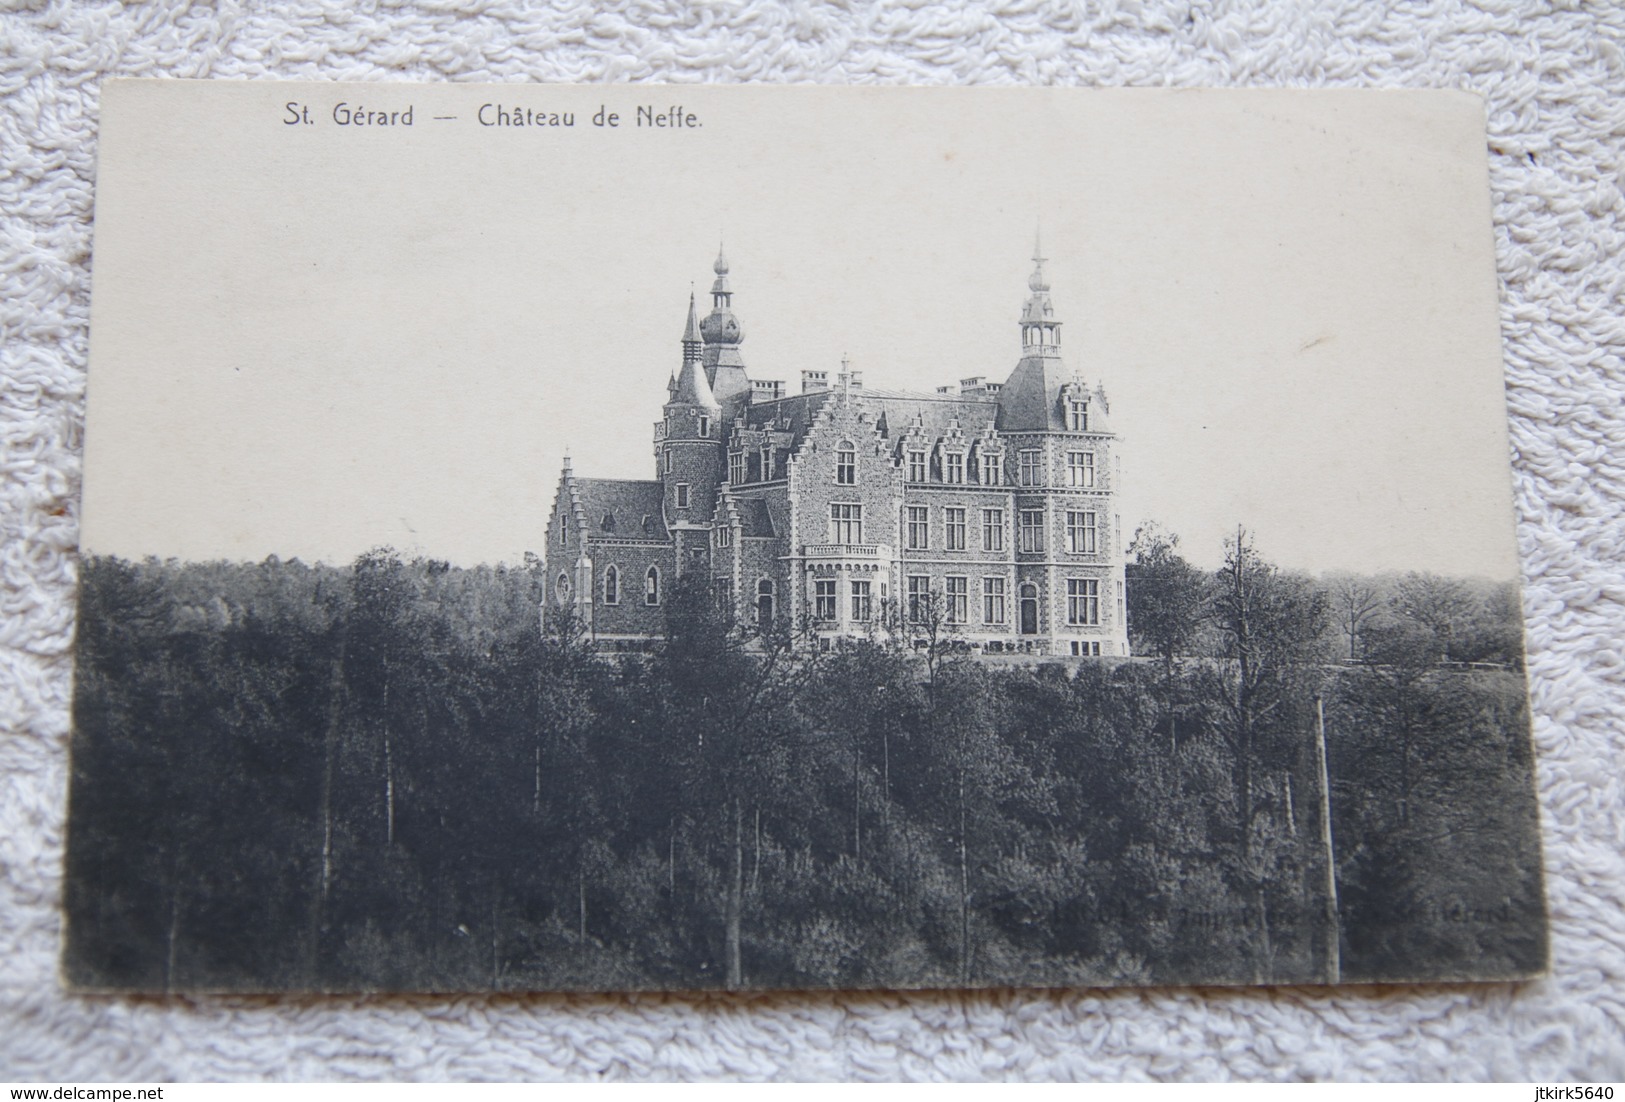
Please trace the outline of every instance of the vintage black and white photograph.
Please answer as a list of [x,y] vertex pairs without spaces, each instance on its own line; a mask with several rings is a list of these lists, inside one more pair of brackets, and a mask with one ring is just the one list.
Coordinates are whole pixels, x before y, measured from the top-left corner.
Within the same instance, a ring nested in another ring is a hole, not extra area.
[[1547,949],[1481,103],[1456,93],[124,83],[103,93],[62,972],[76,989],[144,991],[644,990],[1347,983],[1517,979],[1544,973]]

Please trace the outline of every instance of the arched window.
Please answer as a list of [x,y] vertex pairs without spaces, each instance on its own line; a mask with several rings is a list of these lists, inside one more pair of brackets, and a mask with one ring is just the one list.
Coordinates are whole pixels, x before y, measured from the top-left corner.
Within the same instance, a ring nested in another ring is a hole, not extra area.
[[611,565],[605,570],[603,585],[603,599],[605,604],[614,605],[619,604],[619,580],[617,567]]
[[757,626],[759,631],[765,632],[772,626],[774,618],[775,584],[771,579],[762,579],[758,581],[757,594]]
[[647,572],[645,582],[645,605],[654,606],[660,604],[660,573],[657,567],[651,566]]
[[854,485],[856,481],[856,452],[855,445],[848,441],[841,441],[837,449],[836,480],[838,484],[847,485]]
[[569,603],[571,589],[571,584],[567,574],[561,572],[556,580],[555,595],[556,602],[562,607]]

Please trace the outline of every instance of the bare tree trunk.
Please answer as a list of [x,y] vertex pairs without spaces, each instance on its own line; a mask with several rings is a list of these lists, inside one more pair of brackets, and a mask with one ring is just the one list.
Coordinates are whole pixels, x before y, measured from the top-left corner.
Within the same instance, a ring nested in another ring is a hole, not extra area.
[[381,719],[383,726],[383,746],[385,762],[385,784],[387,842],[393,845],[395,816],[391,742],[389,726],[389,676],[386,662],[382,698]]
[[333,824],[332,792],[335,768],[336,746],[341,715],[344,688],[343,673],[343,645],[341,641],[338,656],[332,661],[329,688],[328,718],[324,738],[324,762],[321,799],[323,833],[319,890],[313,904],[309,937],[309,975],[314,985],[319,970],[321,936],[325,918],[325,908],[332,882]]
[[959,859],[961,879],[961,913],[959,979],[960,983],[968,983],[970,972],[969,916],[969,899],[968,850],[966,832],[966,813],[963,764],[958,771]]
[[489,933],[491,957],[491,989],[498,990],[500,971],[499,927],[498,920],[498,888],[496,879],[493,875],[491,882],[490,917]]
[[860,767],[861,763],[857,745],[857,735],[854,736],[852,785],[853,787],[853,814],[854,856],[856,860],[861,861],[862,856],[861,837],[861,804]]
[[883,730],[882,735],[883,757],[883,814],[888,823],[891,797],[890,784],[889,753],[889,731]]
[[736,796],[733,806],[733,835],[731,869],[726,902],[726,984],[731,989],[742,988],[741,939],[743,877],[743,843],[741,803]]
[[751,890],[754,895],[759,889],[759,878],[761,862],[761,813],[759,804],[754,811],[754,855],[751,879]]
[[1334,984],[1340,982],[1340,919],[1330,803],[1329,772],[1327,757],[1323,700],[1316,695],[1316,754],[1321,792],[1320,823],[1321,840],[1324,848],[1325,880],[1325,954],[1322,981]]

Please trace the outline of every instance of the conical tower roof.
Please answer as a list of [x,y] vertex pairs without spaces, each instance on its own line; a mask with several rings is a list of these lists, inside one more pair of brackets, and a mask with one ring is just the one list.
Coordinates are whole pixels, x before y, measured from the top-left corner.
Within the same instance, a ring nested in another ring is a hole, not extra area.
[[720,406],[714,396],[702,362],[703,343],[697,318],[695,298],[691,292],[686,323],[682,340],[683,352],[683,362],[670,404],[685,404],[713,411],[720,412]]

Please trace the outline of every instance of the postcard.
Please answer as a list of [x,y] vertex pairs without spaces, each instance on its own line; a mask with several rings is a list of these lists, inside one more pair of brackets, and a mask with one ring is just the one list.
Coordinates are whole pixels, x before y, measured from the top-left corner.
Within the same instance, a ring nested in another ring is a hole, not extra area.
[[1482,102],[1461,93],[134,82],[110,82],[102,96],[63,961],[65,983],[91,991],[403,991],[784,989],[1509,980],[1543,974],[1549,957],[1526,689]]

